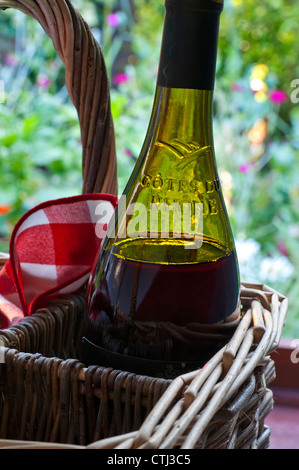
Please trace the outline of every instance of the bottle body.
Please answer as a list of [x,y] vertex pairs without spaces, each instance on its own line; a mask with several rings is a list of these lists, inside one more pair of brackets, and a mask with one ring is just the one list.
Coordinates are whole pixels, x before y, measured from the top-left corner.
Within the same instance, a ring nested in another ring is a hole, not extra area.
[[[101,247],[101,252],[92,272],[88,295],[89,315],[94,322],[101,325],[101,345],[106,349],[120,354],[149,360],[182,363],[197,363],[203,361],[201,342],[206,325],[229,323],[238,317],[239,299],[239,275],[234,243],[218,176],[213,140],[212,124],[213,78],[210,71],[205,79],[198,81],[191,64],[186,76],[177,77],[174,59],[168,56],[174,42],[181,43],[177,28],[181,12],[171,7],[166,15],[159,72],[151,120],[141,153]],[[202,12],[197,12],[196,24],[206,22],[202,18]],[[185,13],[190,18],[195,15],[192,10]],[[183,24],[180,29],[188,28],[188,21]],[[189,42],[195,35],[191,31]],[[214,26],[217,30],[217,21],[213,20]]]

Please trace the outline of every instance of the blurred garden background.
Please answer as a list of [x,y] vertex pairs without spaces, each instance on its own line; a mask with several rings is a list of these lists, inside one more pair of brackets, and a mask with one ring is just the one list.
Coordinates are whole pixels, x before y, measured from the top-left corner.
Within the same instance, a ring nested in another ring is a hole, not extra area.
[[[236,242],[242,279],[250,282],[267,284],[288,296],[290,305],[283,336],[299,338],[299,157],[299,64],[298,41],[299,8],[296,0],[225,0],[225,7],[221,19],[214,114],[214,133],[218,168]],[[37,22],[14,10],[0,13],[0,251],[7,251],[10,234],[15,223],[24,212],[43,201],[81,193],[81,153],[80,132],[76,111],[70,102],[64,82],[64,67],[56,55],[52,43]],[[111,84],[111,101],[115,126],[118,163],[119,188],[121,192],[132,170],[142,144],[150,117],[158,65],[164,13],[164,0],[74,0],[73,2],[90,26],[103,51]]]

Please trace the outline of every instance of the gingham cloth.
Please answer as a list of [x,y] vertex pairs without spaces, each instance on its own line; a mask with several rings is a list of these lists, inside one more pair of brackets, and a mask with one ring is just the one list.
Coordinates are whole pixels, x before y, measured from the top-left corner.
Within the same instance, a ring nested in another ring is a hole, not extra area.
[[59,295],[73,293],[80,289],[87,280],[100,246],[101,241],[106,232],[108,220],[116,207],[117,200],[115,196],[104,194],[88,194],[46,202],[39,205],[25,214],[16,225],[10,239],[9,259],[0,272],[0,329],[5,329],[20,322],[24,317],[30,315],[39,308],[45,307],[50,299]]

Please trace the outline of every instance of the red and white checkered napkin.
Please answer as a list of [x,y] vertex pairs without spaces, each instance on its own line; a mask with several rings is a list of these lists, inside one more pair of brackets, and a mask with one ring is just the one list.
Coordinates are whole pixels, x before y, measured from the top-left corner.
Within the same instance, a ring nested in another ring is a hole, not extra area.
[[87,280],[102,239],[106,231],[108,218],[113,212],[117,203],[117,198],[111,195],[103,194],[88,194],[46,202],[41,204],[24,215],[15,226],[10,242],[9,259],[0,272],[0,328],[4,329],[20,322],[24,317],[45,306],[51,297],[76,292]]

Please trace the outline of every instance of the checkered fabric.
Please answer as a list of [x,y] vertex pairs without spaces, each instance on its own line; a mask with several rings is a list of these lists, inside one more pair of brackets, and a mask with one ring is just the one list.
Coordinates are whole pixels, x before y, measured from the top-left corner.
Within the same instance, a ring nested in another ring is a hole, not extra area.
[[60,295],[73,293],[80,289],[87,280],[100,246],[101,241],[106,232],[108,222],[113,213],[117,203],[117,197],[106,194],[90,194],[54,200],[43,203],[26,213],[15,226],[10,242],[9,259],[0,272],[0,328],[5,329],[20,322],[25,316],[30,315],[39,308],[45,307],[50,299]]

